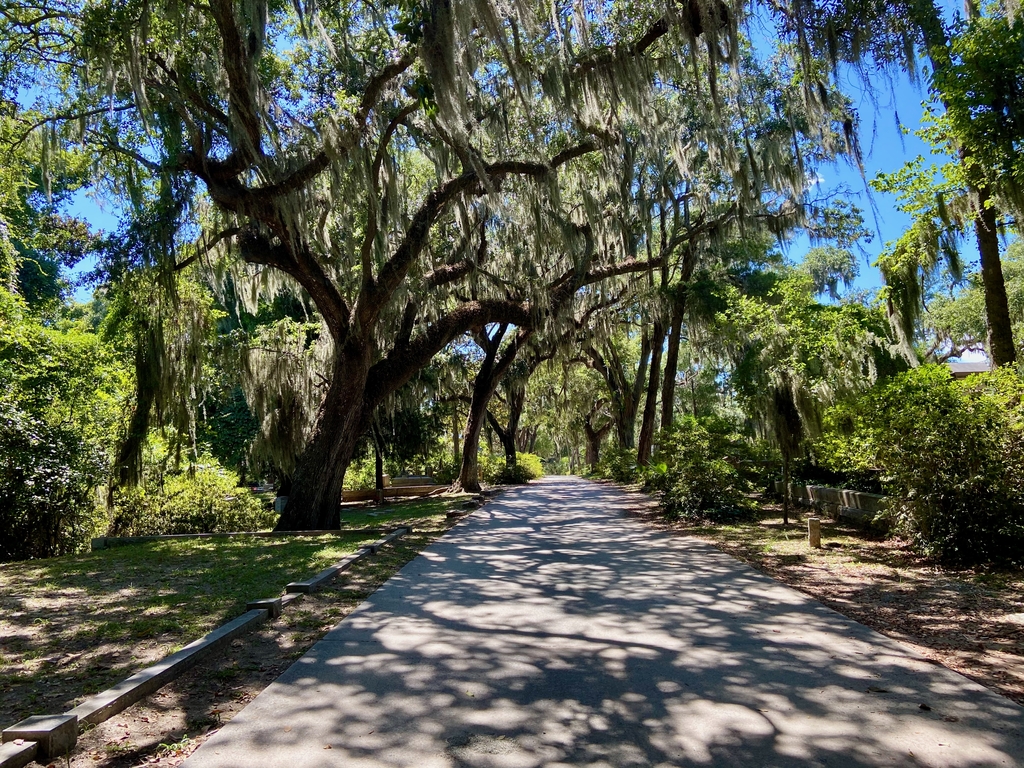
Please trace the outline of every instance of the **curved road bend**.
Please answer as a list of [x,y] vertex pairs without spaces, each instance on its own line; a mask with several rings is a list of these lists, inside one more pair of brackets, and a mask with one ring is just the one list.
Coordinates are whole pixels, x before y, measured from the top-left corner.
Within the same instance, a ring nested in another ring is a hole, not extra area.
[[188,768],[523,768],[573,766],[745,766],[788,768],[886,766],[1024,766],[1024,708],[946,669],[926,662],[906,647],[832,611],[705,544],[652,530],[622,514],[628,499],[618,490],[574,478],[552,477],[506,493],[477,511],[420,555],[325,637],[185,762]]

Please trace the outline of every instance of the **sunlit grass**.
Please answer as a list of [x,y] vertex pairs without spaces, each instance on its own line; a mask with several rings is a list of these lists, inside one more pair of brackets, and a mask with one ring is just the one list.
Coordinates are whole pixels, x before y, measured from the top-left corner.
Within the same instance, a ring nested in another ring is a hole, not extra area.
[[[280,595],[288,582],[306,579],[380,537],[380,532],[409,522],[429,539],[446,528],[445,513],[463,500],[463,496],[389,503],[385,506],[355,508],[343,513],[342,528],[365,529],[313,537],[239,537],[151,541],[59,558],[0,565],[0,728],[37,711],[61,711],[82,697],[105,688],[243,613],[248,600]],[[389,568],[390,557],[377,557],[363,569]],[[310,635],[315,631],[299,622],[300,630]]]

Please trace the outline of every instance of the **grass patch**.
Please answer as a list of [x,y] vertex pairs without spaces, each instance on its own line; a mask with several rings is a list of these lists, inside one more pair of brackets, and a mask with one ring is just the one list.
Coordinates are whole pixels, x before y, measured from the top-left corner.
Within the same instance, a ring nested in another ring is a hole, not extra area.
[[341,515],[341,527],[345,529],[364,527],[396,526],[407,523],[414,525],[419,521],[445,513],[458,503],[470,498],[470,493],[446,496],[405,500],[389,500],[385,505],[378,507],[368,505],[343,507]]
[[[378,529],[414,524],[415,532],[356,565],[358,586],[348,575],[322,596],[338,602],[314,613],[302,602],[285,612],[282,622],[307,642],[318,637],[367,594],[366,584],[380,584],[451,524],[445,514],[466,499],[466,495],[392,502],[383,507],[346,507],[341,517],[346,533],[313,537],[244,537],[150,541],[73,556],[0,565],[0,727],[5,727],[29,715],[65,711],[89,694],[103,690],[241,614],[248,600],[279,595],[289,581],[306,579],[380,536]],[[234,670],[219,673],[230,679]]]
[[288,582],[309,577],[376,538],[374,533],[356,533],[321,537],[201,539],[147,542],[87,554],[0,565],[0,635],[3,639],[3,665],[0,671],[0,724],[5,726],[28,714],[23,708],[27,702],[35,706],[49,698],[65,698],[69,686],[80,696],[95,692],[190,642],[243,612],[248,600],[280,594]]

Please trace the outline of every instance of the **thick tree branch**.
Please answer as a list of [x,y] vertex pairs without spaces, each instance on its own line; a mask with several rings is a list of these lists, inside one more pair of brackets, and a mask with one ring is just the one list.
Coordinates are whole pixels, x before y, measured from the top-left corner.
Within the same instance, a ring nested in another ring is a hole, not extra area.
[[371,368],[366,385],[366,405],[375,407],[388,395],[404,385],[419,369],[428,364],[435,354],[458,336],[474,328],[480,328],[491,323],[508,323],[522,328],[532,328],[533,320],[528,306],[517,302],[483,300],[465,303],[430,324],[425,331],[400,349],[394,348],[386,357]]
[[197,260],[210,251],[225,239],[239,235],[241,233],[241,229],[237,227],[233,227],[219,233],[194,254],[174,266],[173,271],[179,271],[185,269]]
[[[257,51],[250,51],[237,24],[234,11],[235,5],[231,0],[209,0],[209,7],[221,37],[224,66],[229,85],[229,112],[234,128],[239,131],[243,140],[242,147],[236,141],[235,149],[250,161],[254,161],[261,156],[262,132],[260,114],[256,97],[257,78],[253,69],[251,57]],[[262,46],[263,40],[254,40],[257,46]]]
[[382,306],[402,282],[414,260],[426,244],[431,226],[454,200],[464,194],[472,192],[483,195],[487,190],[486,182],[492,188],[497,188],[506,177],[516,175],[540,178],[573,159],[600,148],[600,144],[589,139],[575,147],[562,151],[549,163],[511,160],[484,165],[484,179],[474,170],[469,170],[434,189],[414,216],[403,240],[391,258],[382,268],[376,281],[366,286],[359,299],[356,311],[362,324],[368,326],[373,324]]

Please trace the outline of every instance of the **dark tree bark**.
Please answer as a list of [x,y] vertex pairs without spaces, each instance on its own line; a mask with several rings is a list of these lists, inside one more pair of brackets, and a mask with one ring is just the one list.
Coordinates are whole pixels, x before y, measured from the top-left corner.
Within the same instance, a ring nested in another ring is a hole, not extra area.
[[375,467],[375,479],[376,501],[378,505],[383,505],[384,501],[384,476],[383,453],[379,436],[375,434],[374,439]]
[[508,326],[501,326],[491,338],[482,333],[477,340],[485,352],[485,357],[474,383],[474,389],[465,431],[462,466],[456,488],[477,493],[480,489],[478,453],[480,435],[488,414],[487,407],[501,379],[514,361],[519,350],[531,332],[525,329],[521,329],[499,358],[498,352]]
[[678,372],[678,360],[681,338],[683,314],[681,305],[677,301],[673,307],[671,325],[669,330],[662,390],[661,429],[667,429],[672,425],[674,418],[676,379]]
[[505,459],[506,467],[510,469],[516,467],[517,457],[517,448],[514,434],[503,427],[490,410],[487,410],[487,420],[492,430],[497,437],[505,455]]
[[366,384],[370,368],[368,351],[355,348],[338,355],[331,383],[318,411],[313,437],[303,452],[292,479],[293,491],[275,530],[308,530],[339,528],[340,503],[342,496],[345,473],[353,457],[359,439],[366,431],[372,411],[365,402]]
[[612,412],[619,448],[625,450],[636,449],[635,437],[636,421],[641,396],[646,379],[646,373],[651,354],[651,340],[645,328],[642,332],[640,359],[635,379],[630,383],[624,366],[614,345],[610,342],[606,346],[607,358],[591,345],[587,350],[589,356],[588,365],[600,374],[608,387],[612,408]]
[[1014,343],[1004,278],[1001,265],[996,210],[988,204],[989,194],[986,187],[978,187],[980,209],[974,223],[980,258],[981,273],[984,292],[987,321],[989,349],[993,364],[998,367],[1016,362],[1016,348]]
[[453,409],[452,424],[453,458],[453,462],[455,466],[461,466],[461,441],[459,431],[459,424],[458,409]]
[[588,414],[584,422],[585,442],[586,442],[585,463],[589,466],[591,474],[596,472],[596,467],[600,460],[600,448],[602,440],[612,427],[612,422],[608,421],[599,427],[594,427],[592,419],[592,414]]
[[664,324],[660,319],[655,321],[652,331],[652,347],[649,373],[644,410],[642,417],[638,445],[637,460],[639,465],[644,466],[648,464],[652,454],[659,387],[660,369],[661,359],[665,336]]

